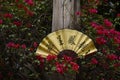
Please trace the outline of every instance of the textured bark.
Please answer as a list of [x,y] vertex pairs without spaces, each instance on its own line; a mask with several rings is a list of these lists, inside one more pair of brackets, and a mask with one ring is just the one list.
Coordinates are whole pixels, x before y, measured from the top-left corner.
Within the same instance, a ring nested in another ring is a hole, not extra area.
[[80,11],[80,0],[53,0],[53,14],[52,27],[52,31],[55,31],[61,29],[68,28],[75,29],[75,23],[76,23],[78,19],[77,18],[75,15],[76,10],[77,11]]

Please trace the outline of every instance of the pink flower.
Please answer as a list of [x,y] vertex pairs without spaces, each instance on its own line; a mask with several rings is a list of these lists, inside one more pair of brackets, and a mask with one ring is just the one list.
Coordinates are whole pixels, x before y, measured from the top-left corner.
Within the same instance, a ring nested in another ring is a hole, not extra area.
[[46,59],[48,61],[54,60],[58,57],[55,55],[48,55]]
[[22,24],[22,22],[20,21],[14,21],[13,24],[17,26],[21,26]]
[[74,62],[70,62],[71,65],[73,70],[77,72],[79,68],[79,65],[78,64]]
[[9,42],[6,46],[9,48],[15,47],[15,43],[11,42]]
[[97,27],[99,25],[95,22],[92,22],[90,23],[93,28]]
[[104,25],[108,27],[111,27],[112,26],[112,22],[107,19],[104,19]]
[[4,14],[5,19],[6,18],[10,18],[10,19],[14,16],[12,15],[13,14],[8,13]]
[[106,55],[107,58],[111,60],[116,60],[117,59],[117,55],[113,54],[110,54]]
[[37,42],[34,42],[33,45],[35,48],[38,46]]
[[2,22],[4,21],[0,19],[0,24],[4,23]]
[[102,45],[106,43],[107,41],[102,37],[98,37],[97,39],[96,37],[96,42],[97,44]]
[[23,43],[21,46],[22,49],[25,49],[26,47],[25,43],[24,45]]
[[96,58],[92,58],[91,61],[92,64],[98,64],[98,62]]
[[98,12],[97,9],[92,8],[94,9],[89,9],[90,14],[96,14]]
[[34,3],[33,0],[24,0],[27,4],[31,6],[35,4]]

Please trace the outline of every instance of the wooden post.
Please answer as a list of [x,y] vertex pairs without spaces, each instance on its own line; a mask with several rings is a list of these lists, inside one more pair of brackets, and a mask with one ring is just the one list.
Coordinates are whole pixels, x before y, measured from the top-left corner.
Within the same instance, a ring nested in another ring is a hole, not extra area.
[[75,22],[77,22],[77,17],[75,16],[75,12],[78,11],[80,11],[80,0],[53,0],[53,12],[52,27],[52,31],[55,31],[61,29],[68,28],[75,29],[75,25],[74,27]]

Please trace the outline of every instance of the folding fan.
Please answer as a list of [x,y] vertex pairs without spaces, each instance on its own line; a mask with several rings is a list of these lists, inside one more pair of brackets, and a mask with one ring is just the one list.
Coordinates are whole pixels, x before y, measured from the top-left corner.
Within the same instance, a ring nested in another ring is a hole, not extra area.
[[39,45],[36,52],[36,55],[42,55],[40,56],[45,57],[49,54],[53,54],[58,55],[61,51],[66,50],[70,50],[75,52],[78,56],[78,57],[80,56],[84,56],[86,55],[94,52],[97,51],[96,47],[95,47],[93,42],[92,39],[91,39],[86,35],[81,32],[75,30],[67,29],[61,29],[63,30],[59,30],[51,33],[45,37]]

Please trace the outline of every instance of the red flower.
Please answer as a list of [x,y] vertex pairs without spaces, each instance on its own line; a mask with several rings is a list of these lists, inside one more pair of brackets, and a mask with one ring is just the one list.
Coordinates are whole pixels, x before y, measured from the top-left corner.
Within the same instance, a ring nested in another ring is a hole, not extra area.
[[98,12],[97,9],[92,8],[94,9],[89,9],[90,14],[96,14]]
[[114,37],[114,41],[115,43],[120,44],[120,37]]
[[23,44],[22,43],[21,48],[25,49],[27,47],[25,46],[27,45]]
[[73,70],[77,72],[79,68],[79,65],[78,64],[74,62],[70,62],[71,65]]
[[108,19],[104,19],[104,22],[105,26],[110,27],[112,26],[112,21],[111,23]]
[[22,24],[22,22],[20,21],[14,21],[13,24],[17,26],[21,26]]
[[10,18],[10,19],[14,16],[12,15],[13,14],[8,13],[4,14],[5,19],[6,18]]
[[68,56],[64,55],[63,57],[66,62],[68,62],[72,61],[72,58]]
[[96,58],[92,58],[91,61],[92,64],[98,64],[98,62]]
[[97,39],[96,37],[96,42],[97,44],[102,45],[106,43],[107,41],[102,37],[98,37]]
[[61,74],[65,73],[64,72],[64,65],[62,64],[57,63],[56,66],[57,73],[58,72]]
[[37,60],[41,61],[40,62],[39,68],[40,67],[42,70],[44,67],[44,58],[43,58],[39,55],[36,56]]
[[106,55],[107,58],[111,60],[116,60],[117,59],[117,55],[113,54],[110,54]]
[[19,48],[20,46],[20,44],[16,44],[15,43],[14,48]]
[[2,22],[4,21],[0,19],[0,24],[4,23]]
[[42,58],[39,54],[38,56],[37,54],[36,59],[43,63],[44,62],[44,58]]
[[48,61],[54,60],[58,57],[55,55],[48,55],[46,59]]
[[96,30],[98,35],[104,35],[104,31],[102,30]]

